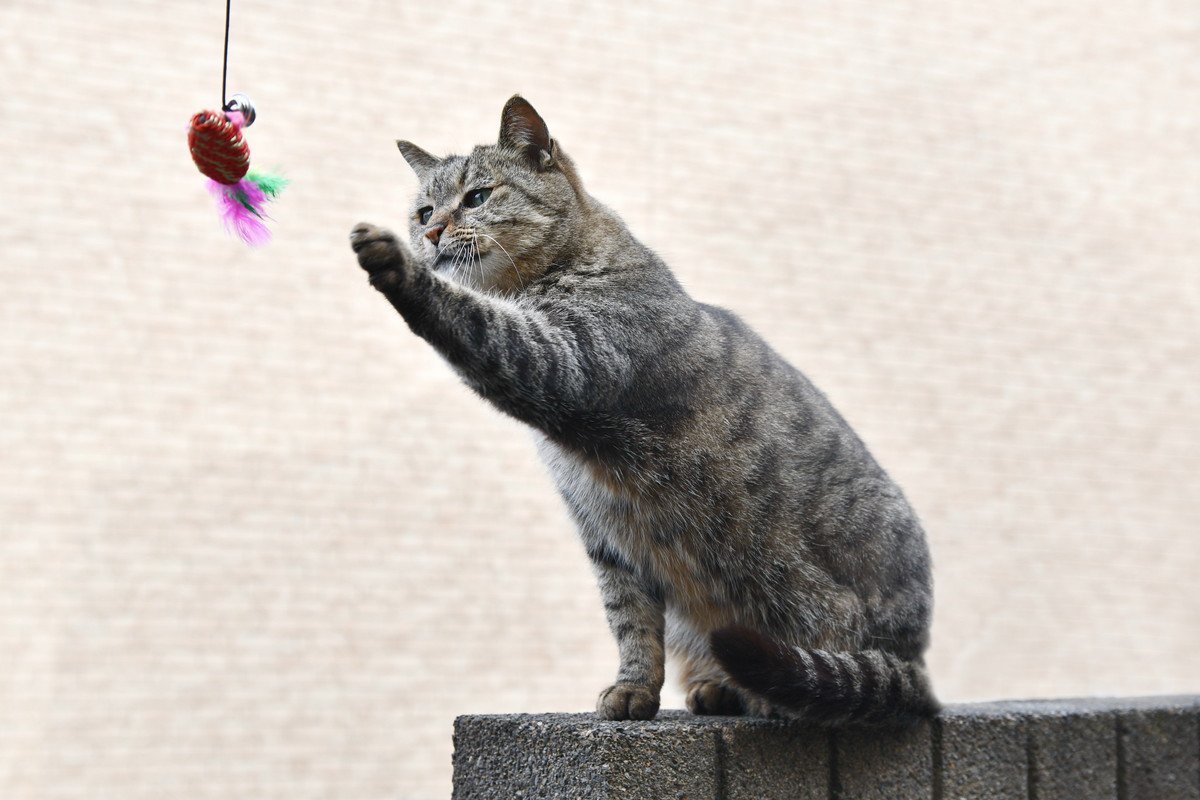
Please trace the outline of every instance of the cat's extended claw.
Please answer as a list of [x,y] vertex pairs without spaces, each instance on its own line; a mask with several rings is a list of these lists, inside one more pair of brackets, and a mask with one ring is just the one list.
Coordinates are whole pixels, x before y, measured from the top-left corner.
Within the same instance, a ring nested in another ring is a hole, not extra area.
[[650,720],[658,713],[660,702],[659,693],[642,684],[628,683],[618,683],[601,692],[597,702],[597,714],[603,718],[610,720]]
[[402,273],[405,267],[404,252],[394,234],[389,230],[366,223],[359,223],[350,234],[351,247],[357,255],[360,266],[372,277],[391,271]]

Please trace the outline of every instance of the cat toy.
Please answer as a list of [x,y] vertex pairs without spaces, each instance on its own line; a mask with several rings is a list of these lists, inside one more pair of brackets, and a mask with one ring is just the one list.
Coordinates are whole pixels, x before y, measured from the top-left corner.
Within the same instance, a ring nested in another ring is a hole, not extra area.
[[288,181],[279,175],[249,170],[249,147],[241,131],[255,122],[256,112],[249,98],[236,93],[231,100],[225,102],[231,0],[226,1],[225,52],[223,66],[221,111],[205,110],[192,115],[188,133],[188,145],[196,166],[207,179],[207,188],[216,201],[219,214],[226,228],[251,246],[263,245],[270,240],[271,234],[265,223],[266,216],[264,209],[266,203],[278,195]]

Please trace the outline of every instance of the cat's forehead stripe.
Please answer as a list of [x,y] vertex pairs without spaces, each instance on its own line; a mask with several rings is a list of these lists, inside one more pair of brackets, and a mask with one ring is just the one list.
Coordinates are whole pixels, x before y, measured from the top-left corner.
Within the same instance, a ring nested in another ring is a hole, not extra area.
[[432,199],[441,200],[447,196],[456,193],[461,187],[468,163],[468,158],[461,156],[451,155],[442,160],[437,171],[429,178],[428,191]]
[[430,179],[429,192],[436,201],[444,201],[477,184],[489,185],[495,181],[495,171],[487,156],[487,152],[479,148],[469,156],[452,155],[445,157],[436,173]]

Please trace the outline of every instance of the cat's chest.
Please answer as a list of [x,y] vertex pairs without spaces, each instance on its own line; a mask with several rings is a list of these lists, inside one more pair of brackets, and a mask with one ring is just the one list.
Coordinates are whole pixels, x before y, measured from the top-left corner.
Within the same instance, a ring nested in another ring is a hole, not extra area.
[[663,490],[650,491],[637,476],[608,465],[561,446],[538,434],[537,441],[538,451],[577,522],[633,530],[634,534],[647,531],[667,499]]
[[714,589],[714,565],[706,561],[701,540],[679,498],[673,496],[671,488],[592,460],[539,436],[538,448],[585,540],[602,540],[639,569],[649,572],[678,599],[691,604],[708,604]]

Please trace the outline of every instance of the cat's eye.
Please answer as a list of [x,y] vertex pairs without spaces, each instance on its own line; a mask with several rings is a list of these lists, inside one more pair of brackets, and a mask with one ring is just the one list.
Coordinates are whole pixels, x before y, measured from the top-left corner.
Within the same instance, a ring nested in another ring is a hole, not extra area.
[[481,206],[488,198],[492,192],[492,188],[481,188],[467,192],[463,200],[462,205],[467,208],[475,208]]
[[420,209],[418,212],[420,224],[424,225],[427,224],[432,214],[433,210],[432,206],[427,206]]

